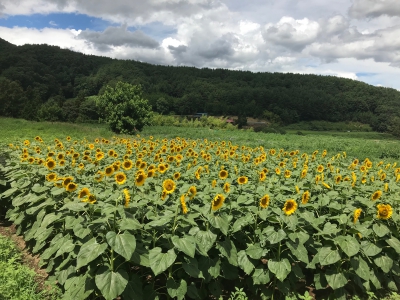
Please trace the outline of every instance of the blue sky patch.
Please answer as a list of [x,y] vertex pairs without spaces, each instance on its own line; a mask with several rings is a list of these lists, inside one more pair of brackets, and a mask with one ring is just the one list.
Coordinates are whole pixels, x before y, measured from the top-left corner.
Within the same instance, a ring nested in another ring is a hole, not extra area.
[[378,75],[378,73],[368,72],[358,72],[360,73],[356,73],[357,77],[370,77]]
[[89,16],[84,14],[64,13],[54,13],[46,15],[41,14],[8,16],[5,18],[0,18],[0,26],[8,27],[11,28],[16,26],[21,27],[35,28],[39,29],[48,28],[77,29],[75,30],[83,29],[81,30],[90,29],[96,31],[102,31],[109,26],[116,25],[110,22],[103,20],[99,18]]

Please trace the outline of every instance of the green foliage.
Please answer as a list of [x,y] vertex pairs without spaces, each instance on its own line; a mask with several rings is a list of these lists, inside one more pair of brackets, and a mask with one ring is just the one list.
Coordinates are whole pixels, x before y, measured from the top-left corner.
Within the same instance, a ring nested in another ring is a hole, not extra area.
[[172,126],[192,128],[201,128],[220,129],[233,130],[237,129],[237,126],[227,122],[227,118],[220,118],[209,116],[202,116],[201,118],[197,118],[189,119],[186,117],[173,116],[169,116],[161,115],[156,113],[152,115],[151,126]]
[[[400,221],[399,184],[399,170],[395,164],[367,160],[354,160],[343,153],[314,152],[309,154],[294,150],[242,146],[230,141],[195,140],[176,136],[173,140],[137,137],[133,139],[119,138],[94,142],[88,141],[56,140],[54,146],[39,139],[13,145],[3,150],[11,156],[2,169],[11,187],[1,194],[1,200],[10,204],[6,216],[18,226],[18,233],[22,233],[49,272],[53,272],[65,292],[65,298],[84,299],[98,294],[109,300],[120,296],[124,299],[165,297],[204,299],[211,295],[218,298],[228,291],[226,287],[241,287],[250,299],[290,296],[290,292],[297,291],[300,282],[336,299],[344,299],[347,293],[355,291],[362,295],[384,289],[396,290],[398,284],[400,253],[398,226]],[[52,156],[57,162],[56,168],[48,171],[43,164],[29,163],[29,157],[21,157],[25,152],[45,160],[49,152],[55,152]],[[156,176],[146,176],[142,163],[153,164],[156,159],[169,163],[167,171],[157,166]],[[99,183],[93,179],[112,165],[113,172],[123,172],[129,180],[120,183],[114,174],[107,174]],[[110,151],[141,163],[129,169]],[[380,204],[390,204],[393,215],[377,218]],[[96,200],[93,204],[79,194],[82,187],[87,187]],[[80,187],[75,191],[69,191],[64,180],[68,175]],[[215,209],[216,195],[226,196],[225,202]],[[92,147],[107,155],[100,159],[91,152]],[[189,200],[191,185],[196,187],[197,193]],[[297,203],[290,209],[286,206],[288,199]],[[363,210],[355,220],[354,212],[357,207]],[[261,205],[265,195],[270,195],[268,204]],[[371,196],[378,190],[382,191],[378,200]],[[58,180],[46,178],[53,171]],[[240,176],[248,176],[248,182],[239,181]],[[306,202],[303,198],[305,191],[311,192]],[[165,183],[174,177],[174,186]],[[82,153],[75,159],[71,158],[74,153]],[[222,165],[228,176],[221,175]],[[138,183],[141,174],[145,183]],[[84,164],[83,168],[76,167],[76,163]],[[39,147],[42,153],[32,152]],[[64,160],[58,157],[65,151]],[[223,188],[227,182],[231,189]],[[236,297],[246,297],[241,293]]]
[[59,292],[56,287],[51,287],[51,290],[44,290],[38,293],[38,287],[35,281],[35,272],[29,268],[21,264],[21,254],[16,248],[14,243],[9,239],[0,235],[0,270],[1,268],[0,277],[0,299],[28,300],[59,299]]
[[[357,81],[329,76],[305,75],[286,73],[253,73],[246,71],[233,71],[221,69],[198,69],[190,67],[157,66],[136,61],[115,60],[104,57],[90,56],[47,45],[34,45],[12,46],[0,39],[0,75],[3,79],[0,83],[0,115],[26,118],[32,120],[36,119],[36,110],[51,98],[58,95],[66,99],[76,99],[82,104],[82,98],[78,95],[93,96],[103,93],[107,85],[114,85],[120,81],[142,86],[145,99],[149,100],[155,111],[164,114],[175,112],[181,114],[191,114],[201,111],[214,115],[238,115],[243,114],[249,117],[265,117],[272,123],[285,124],[314,121],[343,122],[358,122],[369,125],[372,130],[383,132],[392,132],[397,135],[396,118],[400,117],[400,91],[388,88],[376,87]],[[64,112],[57,120],[76,119],[76,108],[69,114],[66,106]],[[79,112],[78,121],[98,120],[97,116]],[[316,124],[317,130],[325,130],[321,124]],[[58,116],[54,113],[48,113],[44,116]],[[64,103],[58,103],[62,109]]]
[[144,126],[149,124],[151,119],[151,108],[146,100],[142,96],[142,91],[141,87],[122,82],[118,82],[115,86],[107,86],[103,93],[97,99],[97,104],[102,112],[105,121],[113,132],[119,133],[132,134],[137,132],[135,131],[140,131]]
[[42,104],[37,113],[37,118],[41,121],[48,121],[53,122],[58,121],[62,119],[62,110],[58,103],[53,99],[50,99],[50,100],[43,104]]

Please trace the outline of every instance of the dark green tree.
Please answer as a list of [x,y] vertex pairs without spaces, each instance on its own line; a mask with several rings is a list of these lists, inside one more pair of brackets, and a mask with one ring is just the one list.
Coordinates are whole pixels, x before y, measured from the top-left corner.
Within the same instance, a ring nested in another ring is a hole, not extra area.
[[101,111],[103,118],[113,132],[120,133],[131,134],[141,130],[146,125],[150,124],[151,114],[152,114],[151,107],[148,103],[148,101],[142,97],[142,90],[140,85],[133,85],[123,82],[119,82],[114,86],[107,86],[104,91],[97,99],[97,104]]

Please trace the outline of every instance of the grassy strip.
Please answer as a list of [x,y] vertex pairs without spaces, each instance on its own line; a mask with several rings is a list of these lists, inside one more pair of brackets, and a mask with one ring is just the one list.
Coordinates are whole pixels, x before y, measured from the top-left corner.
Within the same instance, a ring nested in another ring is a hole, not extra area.
[[[390,135],[373,132],[342,132],[320,131],[302,131],[303,135],[299,135],[293,130],[284,135],[270,133],[254,132],[246,130],[240,130],[230,131],[221,129],[195,128],[167,126],[151,126],[144,128],[140,135],[146,137],[151,135],[157,138],[174,138],[178,136],[183,138],[202,139],[206,138],[211,141],[225,140],[237,144],[257,147],[261,145],[265,148],[288,149],[298,149],[302,152],[312,152],[317,149],[321,151],[325,149],[330,153],[336,153],[346,151],[348,156],[363,160],[367,157],[374,161],[379,160],[384,160],[391,163],[400,160],[400,140]],[[70,136],[75,140],[102,138],[110,138],[115,135],[103,124],[82,124],[39,122],[33,122],[20,119],[0,118],[0,146],[20,140],[32,139],[37,135],[41,136],[43,140],[48,141],[65,136]]]
[[13,241],[6,237],[0,235],[0,270],[2,270],[0,273],[0,299],[27,300],[60,299],[55,289],[52,293],[46,290],[38,291],[38,285],[35,279],[35,272],[31,269],[21,263],[22,259],[22,254],[16,247]]

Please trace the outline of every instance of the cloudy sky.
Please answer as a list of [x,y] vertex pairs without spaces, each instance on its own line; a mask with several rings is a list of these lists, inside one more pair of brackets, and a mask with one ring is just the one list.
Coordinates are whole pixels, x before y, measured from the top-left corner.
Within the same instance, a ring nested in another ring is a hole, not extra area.
[[0,0],[0,37],[16,45],[45,43],[85,53],[124,59],[132,59],[157,64],[220,68],[261,72],[290,72],[294,73],[332,75],[355,79],[375,85],[400,89],[400,0],[189,0]]

